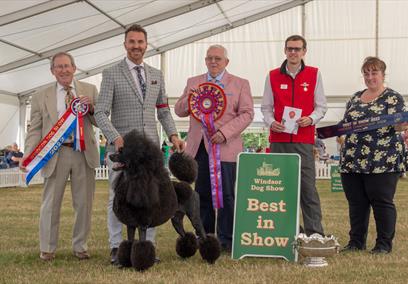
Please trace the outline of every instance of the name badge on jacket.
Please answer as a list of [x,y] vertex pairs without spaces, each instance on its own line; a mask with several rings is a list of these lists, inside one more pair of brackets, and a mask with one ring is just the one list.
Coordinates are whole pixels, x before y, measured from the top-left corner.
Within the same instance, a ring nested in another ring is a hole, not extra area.
[[288,85],[286,84],[281,84],[280,87],[280,89],[284,90],[288,89]]

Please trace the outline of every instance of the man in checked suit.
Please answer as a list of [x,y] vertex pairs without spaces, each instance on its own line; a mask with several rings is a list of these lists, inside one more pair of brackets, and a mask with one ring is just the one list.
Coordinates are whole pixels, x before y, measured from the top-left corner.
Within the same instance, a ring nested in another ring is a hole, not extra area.
[[65,99],[67,93],[66,88],[71,87],[70,91],[74,97],[79,97],[81,102],[89,105],[89,112],[83,118],[85,148],[84,152],[74,151],[72,138],[66,139],[59,150],[48,162],[41,171],[45,179],[40,216],[40,258],[45,261],[50,261],[54,259],[58,240],[60,210],[65,189],[69,176],[71,180],[72,202],[75,212],[72,242],[74,255],[80,260],[90,258],[87,249],[87,239],[91,226],[91,216],[93,199],[95,188],[95,175],[94,168],[99,166],[99,157],[93,130],[92,124],[96,125],[93,115],[93,103],[97,97],[97,90],[94,85],[74,80],[74,75],[76,68],[74,59],[69,53],[61,52],[53,56],[51,63],[51,71],[58,82],[32,96],[31,105],[31,123],[25,140],[25,156],[22,160],[26,159],[39,143],[47,134],[65,112],[67,107]]
[[[110,172],[109,176],[110,190],[108,206],[108,221],[109,239],[111,251],[111,264],[117,264],[117,250],[122,239],[122,225],[116,217],[112,209],[114,196],[112,185],[118,173],[111,170],[113,163],[109,158],[109,154],[123,147],[123,136],[134,129],[145,134],[149,138],[160,145],[155,116],[157,109],[157,117],[169,138],[178,151],[184,151],[184,141],[180,140],[168,106],[165,91],[163,73],[143,62],[143,57],[147,47],[147,33],[140,25],[133,25],[126,30],[124,46],[127,52],[127,57],[116,65],[104,70],[99,97],[96,104],[95,117],[98,125],[107,139],[107,162]],[[155,228],[147,230],[147,239],[154,242],[155,236]]]
[[[208,48],[205,60],[208,72],[188,79],[184,92],[175,105],[175,111],[178,116],[183,117],[190,116],[190,121],[187,142],[186,153],[194,157],[198,163],[198,175],[195,185],[195,189],[200,195],[200,216],[207,234],[215,232],[215,224],[217,223],[217,234],[223,250],[229,252],[232,245],[232,238],[234,207],[235,196],[234,191],[236,175],[236,163],[237,155],[243,151],[243,142],[240,135],[253,119],[254,115],[253,101],[248,80],[232,75],[225,69],[229,62],[227,51],[222,45],[213,45]],[[215,122],[216,133],[211,138],[211,143],[220,145],[221,172],[224,208],[219,208],[217,222],[215,221],[215,215],[212,202],[208,152],[208,143],[202,131],[202,124],[192,117],[188,105],[188,99],[192,89],[196,89],[200,84],[207,82],[212,82],[219,85],[223,89],[226,96],[226,109],[222,117]]]

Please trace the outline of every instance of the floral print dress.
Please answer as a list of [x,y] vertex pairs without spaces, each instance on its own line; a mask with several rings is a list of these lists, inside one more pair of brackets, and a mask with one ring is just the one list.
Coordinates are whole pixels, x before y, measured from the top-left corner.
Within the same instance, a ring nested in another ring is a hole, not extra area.
[[[345,142],[340,161],[340,173],[354,173],[371,174],[395,172],[404,172],[406,167],[406,159],[405,146],[400,134],[395,130],[394,126],[386,126],[374,130],[346,135]],[[343,120],[341,121],[345,123],[365,119],[381,115],[397,113],[406,111],[403,98],[400,94],[387,87],[376,99],[368,103],[361,102],[361,96],[365,90],[361,91],[354,94],[347,104]]]

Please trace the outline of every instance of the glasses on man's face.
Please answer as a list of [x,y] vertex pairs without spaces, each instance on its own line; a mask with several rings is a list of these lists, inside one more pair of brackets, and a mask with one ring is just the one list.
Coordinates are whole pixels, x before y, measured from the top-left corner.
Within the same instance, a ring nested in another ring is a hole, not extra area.
[[54,70],[59,71],[63,70],[64,68],[67,69],[72,67],[72,65],[70,64],[61,64],[59,65],[54,65],[53,68]]
[[286,47],[286,51],[289,52],[299,52],[303,50],[303,47]]
[[214,62],[212,61],[218,62],[222,61],[223,58],[217,56],[211,57],[212,56],[208,56],[204,59],[209,62]]

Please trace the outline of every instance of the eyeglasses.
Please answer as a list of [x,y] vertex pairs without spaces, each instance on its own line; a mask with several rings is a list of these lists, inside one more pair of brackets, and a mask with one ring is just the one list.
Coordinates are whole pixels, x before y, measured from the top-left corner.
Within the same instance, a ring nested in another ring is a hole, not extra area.
[[286,47],[286,51],[289,52],[299,52],[303,50],[303,47]]
[[223,60],[223,58],[215,56],[216,57],[206,57],[205,60],[209,62],[215,61],[216,62],[221,62],[219,61]]
[[53,68],[55,70],[60,71],[64,69],[64,68],[67,69],[72,67],[72,65],[70,64],[62,64],[64,65],[60,64],[62,65],[54,65]]

